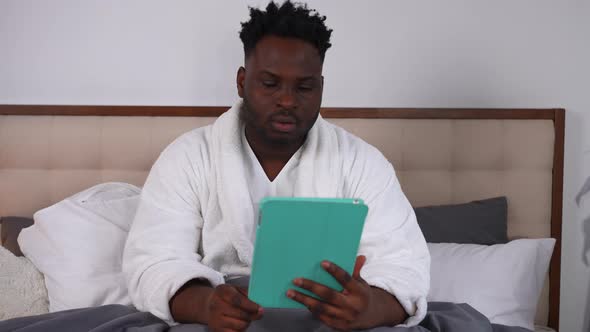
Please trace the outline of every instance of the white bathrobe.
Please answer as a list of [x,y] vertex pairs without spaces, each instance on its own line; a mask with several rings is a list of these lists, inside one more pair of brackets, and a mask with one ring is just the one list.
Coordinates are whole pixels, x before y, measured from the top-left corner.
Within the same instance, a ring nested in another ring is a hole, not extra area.
[[402,191],[392,166],[378,150],[360,139],[319,117],[310,131],[304,144],[284,168],[274,181],[268,181],[243,135],[243,125],[239,119],[240,101],[235,106],[218,118],[214,124],[194,130],[179,137],[164,150],[151,170],[142,192],[141,201],[126,244],[123,266],[131,299],[139,310],[148,311],[169,322],[173,321],[169,308],[169,300],[183,284],[192,279],[201,278],[208,279],[214,286],[224,283],[225,278],[238,275],[249,275],[253,254],[253,244],[255,233],[257,202],[261,196],[279,194],[283,196],[355,198],[363,199],[369,208],[358,252],[368,258],[360,274],[369,284],[383,289],[394,295],[411,317],[405,323],[410,326],[419,323],[425,315],[427,307],[426,298],[429,287],[430,258],[424,238],[419,228],[412,208]]

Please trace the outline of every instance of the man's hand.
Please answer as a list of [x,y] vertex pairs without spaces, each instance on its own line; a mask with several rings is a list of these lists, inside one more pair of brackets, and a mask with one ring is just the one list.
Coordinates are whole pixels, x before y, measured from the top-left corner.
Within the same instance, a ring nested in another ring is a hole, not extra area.
[[227,285],[219,285],[210,295],[207,300],[207,323],[211,331],[245,331],[251,322],[261,318],[263,311],[261,307],[248,299],[246,289]]
[[356,261],[352,276],[335,264],[326,261],[322,262],[322,267],[336,279],[344,288],[341,293],[333,289],[304,278],[297,278],[292,282],[297,286],[316,294],[322,301],[294,290],[288,290],[287,296],[303,304],[319,319],[325,324],[338,330],[348,331],[354,329],[364,329],[384,325],[392,325],[402,323],[408,316],[395,297],[378,288],[372,288],[360,276],[360,271],[366,260],[366,256],[359,256]]
[[209,283],[198,280],[193,280],[182,287],[170,301],[171,312],[175,320],[181,323],[196,323],[207,324],[211,331],[217,331],[232,332],[245,331],[251,322],[262,317],[263,311],[261,307],[247,298],[247,289],[224,284],[213,288]]

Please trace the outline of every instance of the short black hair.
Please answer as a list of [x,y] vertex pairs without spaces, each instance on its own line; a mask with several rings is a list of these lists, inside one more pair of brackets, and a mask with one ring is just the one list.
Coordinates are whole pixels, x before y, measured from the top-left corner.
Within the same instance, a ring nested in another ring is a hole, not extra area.
[[326,50],[331,47],[330,38],[332,31],[325,24],[326,17],[319,15],[316,10],[308,9],[307,4],[293,3],[288,0],[279,6],[273,1],[268,4],[265,11],[256,8],[250,7],[250,17],[249,21],[241,23],[242,29],[239,34],[244,46],[245,57],[248,57],[251,52],[259,41],[263,38],[270,35],[282,37],[301,39],[312,44],[318,51],[322,62],[324,61]]

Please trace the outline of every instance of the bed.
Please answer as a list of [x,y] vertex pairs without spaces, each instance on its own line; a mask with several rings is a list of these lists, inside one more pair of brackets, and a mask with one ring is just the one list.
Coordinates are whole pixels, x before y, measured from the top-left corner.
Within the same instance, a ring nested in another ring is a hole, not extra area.
[[[556,243],[535,319],[536,325],[557,330],[559,323],[560,257],[564,130],[564,109],[426,109],[324,108],[321,114],[330,121],[345,128],[378,148],[394,165],[402,187],[413,206],[452,204],[505,195],[508,200],[508,238],[556,238]],[[32,216],[35,211],[51,205],[75,193],[99,183],[117,181],[141,186],[155,160],[164,147],[183,132],[212,123],[227,107],[8,105],[0,105],[0,216]]]

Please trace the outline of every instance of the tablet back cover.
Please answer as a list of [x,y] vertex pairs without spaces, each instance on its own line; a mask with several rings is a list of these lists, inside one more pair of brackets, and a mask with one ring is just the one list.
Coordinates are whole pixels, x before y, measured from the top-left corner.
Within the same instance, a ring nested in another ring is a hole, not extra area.
[[249,289],[249,298],[263,307],[276,308],[303,308],[301,304],[288,298],[285,293],[291,288],[312,295],[306,291],[295,287],[292,282],[297,277],[307,278],[337,290],[342,291],[341,285],[327,272],[321,266],[322,260],[329,260],[352,274],[364,223],[369,208],[360,200],[352,199],[296,198],[266,198],[260,204],[260,216],[257,230],[253,263]]

